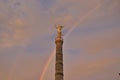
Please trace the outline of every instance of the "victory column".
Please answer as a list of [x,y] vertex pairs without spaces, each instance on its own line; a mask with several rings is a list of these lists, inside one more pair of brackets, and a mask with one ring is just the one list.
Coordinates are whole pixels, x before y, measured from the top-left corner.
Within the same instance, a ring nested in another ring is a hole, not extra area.
[[63,80],[63,56],[62,47],[63,43],[62,32],[63,26],[58,26],[56,27],[57,31],[57,36],[55,40],[56,46],[56,58],[55,71],[55,80]]

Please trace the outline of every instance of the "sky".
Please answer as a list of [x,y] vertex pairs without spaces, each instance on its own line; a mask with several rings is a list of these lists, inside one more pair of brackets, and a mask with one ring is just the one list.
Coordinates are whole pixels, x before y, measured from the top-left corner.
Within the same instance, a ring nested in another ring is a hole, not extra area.
[[120,71],[120,0],[0,0],[0,80],[55,80],[55,57],[54,53],[55,47],[55,40],[57,33],[55,26],[59,24],[64,26],[63,33],[64,45],[63,43],[64,67],[64,80],[120,80],[120,76],[118,74]]

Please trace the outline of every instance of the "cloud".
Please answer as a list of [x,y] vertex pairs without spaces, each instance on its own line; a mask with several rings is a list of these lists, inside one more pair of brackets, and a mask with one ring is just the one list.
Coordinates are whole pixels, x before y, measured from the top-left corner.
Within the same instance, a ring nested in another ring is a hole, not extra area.
[[21,26],[23,25],[23,21],[20,19],[16,19],[13,21],[14,20],[10,21],[9,22],[10,26],[12,26],[16,27]]
[[87,38],[88,40],[83,44],[82,44],[85,49],[86,47],[86,51],[89,53],[94,53],[92,54],[97,53],[98,53],[105,50],[110,50],[108,49],[119,47],[120,45],[119,41],[120,39],[118,34],[120,33],[118,32],[114,32],[116,33],[103,33],[99,35],[101,35],[105,35],[100,37],[100,36],[99,37],[95,36],[92,38]]
[[[68,65],[64,66],[67,68],[65,68],[66,70],[65,69],[66,73],[66,77],[65,78],[70,80],[75,79],[76,79],[76,77],[79,77],[79,79],[86,78],[84,77],[89,77],[97,75],[102,75],[103,73],[103,75],[109,74],[110,77],[111,74],[108,73],[114,72],[114,70],[118,70],[118,68],[114,69],[116,68],[112,68],[113,70],[111,70],[111,67],[114,65],[120,64],[119,63],[119,57],[117,60],[116,57],[111,57],[113,56],[109,57],[105,56],[107,57],[97,59],[93,61],[84,62],[86,61],[82,59],[79,59],[79,61],[77,60],[74,62],[70,64],[72,65]],[[74,77],[72,77],[73,75]],[[69,67],[70,66],[72,67]],[[112,79],[112,76],[111,77]]]
[[[109,29],[102,32],[101,31],[99,32],[95,32],[94,34],[93,29],[91,32],[87,31],[89,33],[83,34],[81,33],[85,33],[85,31],[83,32],[80,33],[82,34],[76,33],[74,36],[74,37],[71,38],[71,37],[67,39],[67,50],[69,50],[69,46],[71,46],[70,49],[74,48],[79,50],[83,49],[81,50],[86,52],[84,53],[92,54],[96,54],[102,52],[106,51],[104,50],[109,50],[114,48],[118,48],[120,45],[119,39],[120,41],[119,34],[119,28],[115,28],[117,29],[112,30],[114,29]],[[74,43],[70,42],[72,41],[76,41]],[[79,45],[78,43],[79,41]]]
[[[0,46],[1,50],[0,51],[1,55],[5,55],[0,57],[2,58],[0,64],[4,67],[0,68],[3,72],[0,74],[4,73],[1,78],[5,80],[6,75],[8,74],[11,69],[13,69],[12,78],[15,79],[22,79],[22,80],[26,79],[33,80],[38,78],[42,70],[42,68],[44,64],[47,59],[47,56],[54,45],[55,31],[54,25],[56,24],[60,24],[64,26],[66,31],[70,29],[76,22],[79,23],[79,20],[87,13],[98,5],[102,4],[103,5],[89,16],[86,17],[86,20],[84,20],[84,25],[78,25],[74,31],[66,38],[64,43],[65,55],[67,58],[64,59],[68,61],[66,61],[65,64],[65,78],[71,80],[81,80],[77,78],[81,78],[88,76],[86,77],[95,76],[100,77],[99,74],[105,74],[109,72],[106,70],[113,70],[110,72],[117,70],[114,66],[119,66],[119,57],[117,53],[120,51],[116,51],[117,48],[118,50],[120,45],[119,40],[120,42],[119,33],[119,20],[113,17],[115,17],[119,18],[119,0],[114,1],[108,0],[103,0],[105,1],[98,0],[98,2],[95,0],[87,1],[89,0],[56,0],[58,1],[52,0],[49,5],[48,0],[43,1],[39,0],[28,0],[30,1],[22,0],[1,0],[0,3]],[[16,61],[16,59],[13,60],[14,54],[15,56],[17,52],[21,54],[19,55],[21,56],[17,62],[17,66],[13,68],[12,66],[7,63],[12,63],[12,61],[10,60]],[[50,72],[54,70],[53,68],[54,63],[53,63],[48,72],[49,72],[45,78],[46,80],[52,80],[54,76],[55,75]],[[50,78],[50,79],[49,78],[49,74],[51,74]],[[73,53],[71,54],[67,53],[69,52]],[[115,55],[110,55],[110,54],[114,54]],[[18,50],[18,46],[20,46],[19,48]],[[110,23],[112,24],[107,24]],[[17,51],[16,49],[17,46]],[[6,62],[4,61],[7,60]],[[1,64],[4,63],[6,64]],[[105,70],[106,72],[103,71]]]
[[1,41],[0,42],[1,46],[0,47],[2,48],[11,47],[19,45],[24,45],[25,41],[27,37],[27,35],[26,37],[27,32],[23,26],[24,26],[24,22],[23,24],[22,20],[18,19],[14,19],[12,20],[11,18],[10,23],[5,24],[6,26],[5,25],[2,29],[1,27],[2,30],[0,31],[1,35]]
[[[30,6],[25,6],[23,3],[23,1],[10,1],[2,2],[2,0],[0,4],[1,4],[0,22],[1,23],[0,30],[0,35],[1,33],[0,38],[1,38],[0,43],[0,47],[3,48],[9,48],[15,46],[24,46],[28,43],[26,42],[29,42],[29,38],[33,35],[29,33],[31,32],[28,32],[29,28],[28,30],[28,25],[30,29],[32,27],[30,23],[34,23],[30,20],[32,19],[27,19],[27,17],[28,16],[24,15],[29,13],[32,11],[30,10],[29,12],[29,8],[27,11],[26,7],[27,8]],[[16,2],[18,6],[18,2],[19,3],[19,7],[16,7]],[[23,15],[22,13],[24,12],[26,14]],[[29,16],[28,14],[29,17],[33,15],[31,15]],[[32,10],[34,10],[33,8]]]

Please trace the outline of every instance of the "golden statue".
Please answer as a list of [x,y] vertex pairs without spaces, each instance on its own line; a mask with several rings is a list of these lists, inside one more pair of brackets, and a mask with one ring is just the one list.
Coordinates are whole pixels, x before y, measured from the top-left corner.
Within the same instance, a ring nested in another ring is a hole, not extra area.
[[61,37],[62,36],[62,32],[63,26],[59,25],[56,27],[58,34],[57,38],[58,37]]

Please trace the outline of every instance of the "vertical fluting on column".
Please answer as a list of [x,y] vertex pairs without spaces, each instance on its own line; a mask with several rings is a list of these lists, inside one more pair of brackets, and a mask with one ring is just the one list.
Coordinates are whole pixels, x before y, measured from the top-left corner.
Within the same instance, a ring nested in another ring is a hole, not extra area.
[[[61,32],[62,31],[58,32],[58,35],[55,40],[56,46],[56,57],[55,70],[55,80],[63,80],[63,54],[62,50],[63,40],[61,36]],[[61,28],[61,26],[58,26],[58,28]]]

